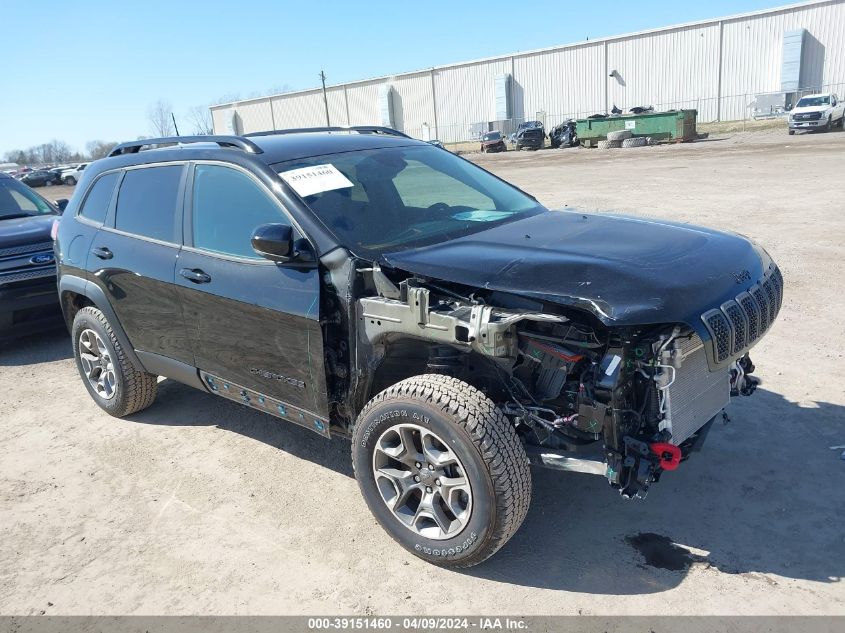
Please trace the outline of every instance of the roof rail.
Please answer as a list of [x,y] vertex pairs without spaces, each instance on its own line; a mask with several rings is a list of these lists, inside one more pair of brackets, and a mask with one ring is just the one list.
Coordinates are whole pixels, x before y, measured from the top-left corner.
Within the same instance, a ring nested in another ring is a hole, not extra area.
[[263,153],[262,149],[252,141],[239,136],[211,135],[182,136],[147,139],[122,143],[113,148],[108,156],[112,157],[124,154],[137,153],[144,147],[154,145],[203,143],[216,143],[222,147],[234,147],[250,153],[258,154]]
[[412,137],[392,128],[381,126],[325,126],[323,127],[297,128],[257,132],[244,135],[245,137],[262,136],[301,133],[326,132],[356,132],[364,134],[381,134],[408,138]]

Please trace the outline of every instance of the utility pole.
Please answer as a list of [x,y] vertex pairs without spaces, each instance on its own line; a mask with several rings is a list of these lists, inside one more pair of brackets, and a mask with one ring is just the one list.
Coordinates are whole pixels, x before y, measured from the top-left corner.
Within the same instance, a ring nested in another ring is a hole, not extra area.
[[320,76],[319,74],[322,84],[322,90],[325,108],[326,118],[326,123],[327,127],[331,127],[329,112],[326,90],[325,79],[326,79],[325,74],[321,68]]

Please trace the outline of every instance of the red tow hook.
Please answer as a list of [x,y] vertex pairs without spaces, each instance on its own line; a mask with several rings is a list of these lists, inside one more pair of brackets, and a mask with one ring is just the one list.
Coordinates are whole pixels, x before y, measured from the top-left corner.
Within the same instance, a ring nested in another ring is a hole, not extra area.
[[659,463],[661,468],[668,471],[677,469],[681,460],[681,451],[679,447],[666,442],[656,442],[650,444],[650,449],[659,459]]

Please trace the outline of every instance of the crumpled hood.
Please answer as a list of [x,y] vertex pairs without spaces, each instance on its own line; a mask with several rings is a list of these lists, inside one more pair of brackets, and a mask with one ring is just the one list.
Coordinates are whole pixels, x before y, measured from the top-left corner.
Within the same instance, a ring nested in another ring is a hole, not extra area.
[[50,233],[53,221],[60,216],[54,215],[43,215],[39,216],[16,218],[4,220],[0,218],[0,248],[7,248],[27,244],[51,241]]
[[427,277],[514,294],[585,309],[608,325],[626,325],[683,322],[704,334],[700,314],[732,298],[758,281],[772,261],[763,249],[740,236],[694,226],[649,219],[606,214],[566,211],[550,211],[451,241],[383,255],[382,260],[386,265]]

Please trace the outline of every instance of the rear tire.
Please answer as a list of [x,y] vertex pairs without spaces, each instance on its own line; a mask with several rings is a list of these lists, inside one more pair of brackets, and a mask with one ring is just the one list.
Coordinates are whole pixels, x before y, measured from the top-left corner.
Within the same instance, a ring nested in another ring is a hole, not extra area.
[[150,406],[155,399],[157,391],[157,377],[136,366],[123,349],[107,319],[99,309],[89,306],[79,310],[74,319],[71,331],[75,358],[79,373],[90,395],[97,405],[112,416],[123,417],[142,410]]
[[77,183],[76,178],[72,176],[68,176],[70,177],[65,178],[64,182],[66,185],[73,186]]
[[481,563],[501,548],[519,528],[527,514],[531,495],[531,478],[525,451],[510,422],[488,397],[466,383],[448,375],[427,374],[404,380],[380,393],[368,403],[357,419],[352,438],[352,456],[356,479],[367,504],[377,520],[393,539],[413,554],[429,562],[446,567],[468,567]]

